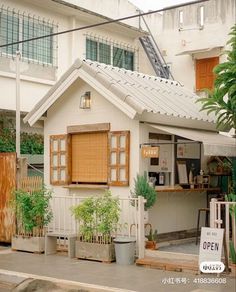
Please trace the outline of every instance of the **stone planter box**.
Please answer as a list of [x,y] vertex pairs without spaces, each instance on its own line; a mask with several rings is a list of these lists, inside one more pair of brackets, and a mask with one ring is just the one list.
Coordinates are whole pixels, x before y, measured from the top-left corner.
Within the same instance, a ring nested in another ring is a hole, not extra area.
[[45,237],[29,237],[17,235],[16,237],[16,235],[12,237],[12,249],[15,250],[32,252],[36,253],[40,253],[44,252],[45,248]]
[[114,245],[113,243],[109,244],[92,243],[86,242],[82,242],[77,240],[75,244],[75,254],[76,258],[85,259],[95,260],[105,262],[111,262],[115,260],[115,250]]

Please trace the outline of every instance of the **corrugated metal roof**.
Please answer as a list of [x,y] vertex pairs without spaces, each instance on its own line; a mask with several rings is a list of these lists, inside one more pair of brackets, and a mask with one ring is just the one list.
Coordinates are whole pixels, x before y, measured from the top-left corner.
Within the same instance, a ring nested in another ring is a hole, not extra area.
[[115,91],[112,87],[113,84],[126,94],[125,101],[135,108],[140,108],[149,112],[158,113],[166,115],[171,115],[176,117],[201,120],[210,122],[214,122],[214,115],[209,116],[204,112],[200,112],[201,104],[196,104],[198,96],[180,85],[178,82],[144,74],[123,69],[87,60],[83,62],[90,66],[96,76],[101,75],[99,79],[104,79],[104,85],[115,93]]
[[34,108],[25,118],[24,121],[28,121],[31,125],[37,121],[47,110],[65,91],[77,78],[81,78],[93,87],[112,103],[127,114],[131,118],[135,118],[135,113],[140,115],[145,112],[150,112],[172,117],[197,120],[211,123],[215,123],[215,118],[212,114],[208,116],[205,112],[200,112],[201,104],[196,103],[198,96],[182,86],[178,82],[123,69],[100,63],[87,60],[82,61],[77,59],[74,64],[70,67]]

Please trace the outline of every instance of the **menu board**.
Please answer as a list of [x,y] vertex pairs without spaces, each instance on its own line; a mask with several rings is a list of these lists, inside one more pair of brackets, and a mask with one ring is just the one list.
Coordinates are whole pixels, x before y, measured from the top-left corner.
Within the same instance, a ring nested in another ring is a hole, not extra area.
[[[178,142],[177,147],[177,158],[195,159],[199,159],[200,157],[200,144],[197,142],[194,143],[193,141],[191,144],[191,142],[187,140],[183,140],[179,139],[176,141]],[[181,142],[188,142],[182,144]]]

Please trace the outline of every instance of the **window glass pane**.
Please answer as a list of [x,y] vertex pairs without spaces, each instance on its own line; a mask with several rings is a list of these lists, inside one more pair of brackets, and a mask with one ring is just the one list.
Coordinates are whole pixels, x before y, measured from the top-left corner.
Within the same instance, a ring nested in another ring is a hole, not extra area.
[[113,47],[113,66],[114,66],[122,68],[123,67],[124,51],[125,50],[115,47]]
[[53,166],[58,166],[58,159],[57,155],[53,155]]
[[119,164],[125,165],[126,161],[126,156],[125,152],[120,152],[119,157]]
[[125,176],[126,172],[124,168],[120,168],[119,171],[119,181],[126,181],[126,177]]
[[64,154],[61,154],[60,159],[60,164],[61,166],[65,166],[66,165],[66,161],[65,156]]
[[124,51],[124,68],[128,70],[132,70],[133,72],[134,68],[134,53],[129,51]]
[[66,176],[65,173],[65,169],[61,169],[60,174],[60,180],[65,181]]
[[86,59],[89,59],[93,61],[97,61],[98,60],[97,57],[97,42],[89,39],[86,39]]
[[117,173],[116,169],[111,169],[111,181],[117,181]]
[[53,181],[57,181],[58,179],[58,171],[55,169],[53,169]]
[[[47,37],[49,38],[44,38],[33,41],[23,43],[22,46],[22,56],[26,58],[36,60],[43,63],[47,63],[52,64],[53,56],[53,52],[52,37]],[[53,33],[53,28],[45,24],[37,22],[32,20],[24,19],[23,21],[22,38],[23,40],[35,37],[46,35]]]
[[117,157],[116,152],[112,152],[111,155],[111,165],[113,165],[117,164]]
[[[0,43],[1,45],[9,43],[16,42],[19,40],[19,20],[17,16],[15,16],[8,14],[0,13]],[[14,46],[9,46],[1,48],[0,47],[0,51],[1,51],[8,54],[15,54],[18,49],[18,45],[12,45]]]
[[66,149],[65,144],[65,140],[63,139],[61,140],[60,141],[60,149],[61,151],[65,151]]
[[111,62],[111,49],[110,45],[105,44],[103,43],[99,43],[99,62],[107,64],[110,64]]
[[53,151],[58,151],[58,141],[57,140],[53,140]]
[[111,147],[113,148],[117,148],[117,137],[115,136],[111,136]]
[[125,148],[126,146],[126,136],[125,135],[121,135],[120,138],[120,148]]

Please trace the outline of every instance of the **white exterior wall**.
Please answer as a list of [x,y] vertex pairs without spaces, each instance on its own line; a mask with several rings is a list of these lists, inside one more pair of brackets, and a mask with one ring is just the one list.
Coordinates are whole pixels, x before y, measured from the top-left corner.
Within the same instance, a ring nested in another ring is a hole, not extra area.
[[[133,5],[133,4],[126,0],[108,0],[110,1],[104,0],[95,1],[81,0],[67,0],[66,2],[85,8],[92,11],[103,15],[114,19],[122,18],[126,16],[138,14],[137,7]],[[138,28],[139,26],[139,22],[138,18],[134,18],[122,22],[134,26]]]
[[[133,178],[138,171],[139,165],[139,122],[135,120],[131,120],[114,106],[88,85],[81,80],[77,80],[64,94],[48,111],[47,118],[45,121],[44,131],[45,143],[44,158],[45,182],[48,186],[50,183],[49,170],[50,172],[49,148],[49,139],[50,135],[61,134],[67,134],[67,126],[74,125],[104,123],[110,123],[111,131],[115,131],[130,130],[130,187],[112,187],[110,188],[113,194],[122,197],[126,197],[130,195],[130,188],[133,189]],[[54,187],[54,194],[71,194],[75,193],[82,196],[94,194],[104,191],[88,190],[82,190],[68,189],[61,187]],[[84,110],[79,108],[80,96],[87,91],[91,91],[91,95],[92,101],[91,110]]]
[[[189,191],[181,192],[161,192],[157,191],[157,200],[155,204],[149,211],[149,220],[152,225],[153,229],[157,229],[159,234],[177,231],[196,229],[197,225],[197,217],[199,208],[206,208],[206,192],[193,192]],[[202,213],[201,220],[202,225],[204,221],[205,217]]]
[[[200,192],[202,191],[194,192],[187,191],[179,192],[165,192],[157,191],[157,200],[155,204],[149,211],[149,221],[152,225],[152,229],[157,229],[159,234],[162,233],[173,232],[177,231],[188,230],[196,228],[197,217],[198,213],[198,208],[206,208],[206,192]],[[149,126],[144,124],[140,124],[140,144],[149,142],[149,132],[152,133],[169,134],[157,130]],[[174,144],[170,145],[161,145],[160,150],[160,155],[159,159],[161,164],[163,152],[166,151],[168,152],[168,171],[171,171],[171,167],[176,164],[173,160],[172,151],[174,151]],[[146,159],[141,157],[141,150],[140,153],[140,166],[139,170],[141,174],[145,171],[149,171],[160,172],[160,166],[150,166],[150,159]],[[166,181],[167,186],[171,184],[171,181]],[[174,173],[175,169],[173,167],[173,183],[174,181]],[[204,215],[201,216],[201,218],[203,224]],[[161,142],[167,142],[165,141],[158,141]]]
[[[135,70],[148,74],[153,75],[154,73],[148,60],[138,40],[139,32],[120,25],[108,25],[91,29],[83,30],[58,36],[58,48],[57,52],[58,60],[58,68],[53,68],[35,64],[21,63],[21,110],[26,112],[30,111],[37,102],[41,99],[60,76],[66,71],[76,58],[85,58],[86,46],[86,38],[85,34],[89,34],[106,39],[121,45],[128,45],[132,48],[136,48],[138,52]],[[33,1],[0,0],[0,5],[4,5],[5,8],[13,9],[22,13],[38,16],[42,19],[49,20],[55,24],[58,24],[58,31],[61,31],[84,26],[98,22],[105,21],[105,19],[99,18],[91,14],[84,14],[78,10],[70,8],[65,6],[48,0],[40,1],[37,0]],[[15,65],[13,59],[1,57],[0,62],[0,85],[1,91],[5,96],[0,95],[0,109],[15,110]],[[135,7],[127,1],[121,1],[115,0],[111,1],[105,0],[103,4],[98,1],[89,0],[91,1],[67,1],[70,2],[78,2],[76,4],[94,11],[98,8],[97,13],[114,18],[126,13],[130,15],[135,13]],[[119,6],[119,10],[114,9],[114,5]],[[134,24],[138,22],[135,19]]]
[[[195,92],[195,59],[208,58],[210,57],[220,56],[220,60],[220,63],[225,61],[225,56],[221,56],[219,55],[227,48],[226,43],[229,38],[228,34],[231,27],[236,23],[236,4],[235,0],[211,0],[206,2],[165,11],[163,14],[162,28],[157,30],[154,22],[150,22],[152,31],[163,54],[167,63],[171,63],[172,73],[175,79],[191,90]],[[207,48],[213,49],[203,53],[199,53],[187,55],[177,56],[176,55],[182,52],[190,50],[206,49]],[[204,25],[201,30],[199,26],[199,11],[200,5],[204,7],[205,14],[204,21]],[[179,31],[179,11],[183,11],[183,18],[184,20],[183,29]],[[220,46],[223,48],[216,48]]]

